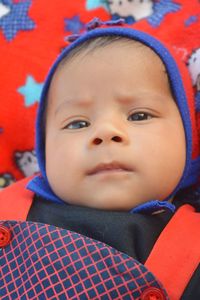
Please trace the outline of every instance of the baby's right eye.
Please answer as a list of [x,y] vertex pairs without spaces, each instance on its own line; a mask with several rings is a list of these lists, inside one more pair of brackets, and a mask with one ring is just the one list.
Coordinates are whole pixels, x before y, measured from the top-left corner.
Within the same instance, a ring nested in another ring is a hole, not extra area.
[[63,129],[80,129],[86,127],[87,127],[91,124],[89,122],[81,120],[77,120],[73,121],[63,127]]

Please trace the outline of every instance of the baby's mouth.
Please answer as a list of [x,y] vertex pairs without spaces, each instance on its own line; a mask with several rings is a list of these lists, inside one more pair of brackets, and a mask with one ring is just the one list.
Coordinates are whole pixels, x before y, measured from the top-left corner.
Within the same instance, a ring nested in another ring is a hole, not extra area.
[[128,166],[118,162],[111,162],[109,163],[101,163],[95,166],[95,167],[88,171],[87,175],[94,175],[104,173],[122,172],[132,172],[133,170]]

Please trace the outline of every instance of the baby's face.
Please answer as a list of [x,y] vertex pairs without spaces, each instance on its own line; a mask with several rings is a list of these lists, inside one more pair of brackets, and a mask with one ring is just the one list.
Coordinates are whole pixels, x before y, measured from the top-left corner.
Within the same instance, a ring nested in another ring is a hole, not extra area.
[[46,129],[46,171],[49,182],[55,194],[68,203],[103,209],[128,210],[139,204],[152,200],[162,200],[170,194],[178,183],[183,173],[185,162],[185,135],[180,115],[172,96],[164,66],[159,57],[150,49],[137,43],[129,44],[119,42],[100,48],[89,54],[81,54],[59,67],[55,74],[50,87],[48,101]]

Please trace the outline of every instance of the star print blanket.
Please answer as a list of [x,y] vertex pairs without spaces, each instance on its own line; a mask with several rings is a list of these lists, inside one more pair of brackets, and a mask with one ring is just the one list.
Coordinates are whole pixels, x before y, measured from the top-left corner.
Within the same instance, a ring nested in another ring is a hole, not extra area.
[[73,1],[61,0],[57,1],[41,0],[0,0],[0,56],[1,83],[0,96],[1,101],[0,120],[0,188],[7,186],[14,181],[38,172],[38,167],[34,149],[34,128],[36,111],[45,76],[55,58],[65,46],[65,37],[70,34],[76,34],[85,30],[85,24],[95,17],[100,17],[103,21],[123,17],[128,24],[132,24],[136,28],[143,30],[147,29],[153,35],[170,40],[173,46],[182,56],[191,71],[192,80],[196,93],[196,101],[197,109],[200,110],[200,0],[134,0],[130,1],[124,0],[79,0]]

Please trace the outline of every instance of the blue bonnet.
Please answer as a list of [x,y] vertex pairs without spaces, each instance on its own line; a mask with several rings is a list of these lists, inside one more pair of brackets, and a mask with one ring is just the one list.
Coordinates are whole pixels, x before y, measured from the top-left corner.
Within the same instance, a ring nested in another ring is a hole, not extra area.
[[184,170],[181,179],[176,187],[164,201],[154,199],[137,207],[133,208],[131,212],[152,212],[164,208],[174,210],[174,205],[166,201],[182,189],[188,187],[197,183],[199,179],[198,176],[200,167],[199,150],[197,130],[197,122],[195,112],[194,93],[191,80],[190,80],[187,68],[184,63],[175,54],[170,47],[147,33],[122,24],[123,20],[103,22],[97,19],[88,24],[87,31],[82,34],[69,37],[70,43],[57,58],[51,68],[46,78],[42,92],[39,105],[36,123],[36,152],[40,170],[40,174],[34,177],[28,184],[27,188],[48,201],[63,203],[63,200],[54,194],[48,182],[45,167],[45,133],[42,125],[44,117],[45,107],[45,103],[52,78],[60,62],[69,54],[71,50],[88,40],[103,36],[119,36],[124,37],[138,41],[151,48],[162,60],[166,68],[174,97],[180,112],[185,132],[186,142],[186,161]]

